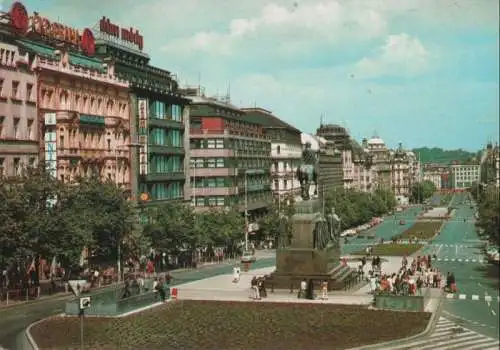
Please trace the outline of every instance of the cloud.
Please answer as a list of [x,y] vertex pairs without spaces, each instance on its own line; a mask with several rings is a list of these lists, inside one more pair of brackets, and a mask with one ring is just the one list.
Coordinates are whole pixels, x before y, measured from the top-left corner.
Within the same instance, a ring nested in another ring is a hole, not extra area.
[[367,39],[383,35],[387,29],[387,23],[379,13],[371,9],[366,9],[362,6],[349,6],[337,1],[310,1],[306,3],[295,3],[287,6],[274,3],[263,6],[258,14],[244,18],[234,18],[229,21],[227,26],[224,30],[201,31],[187,38],[180,38],[169,43],[163,47],[163,51],[181,53],[192,53],[192,51],[202,51],[218,55],[230,55],[236,53],[238,49],[248,41],[268,42],[273,41],[273,49],[282,49],[286,52],[300,52],[304,46],[313,42],[320,42],[325,45],[348,41],[354,39]]
[[425,71],[428,67],[430,54],[419,40],[405,33],[394,35],[389,35],[384,45],[379,48],[377,55],[369,58],[364,58],[357,63],[355,71],[357,76],[363,78],[370,78],[382,76],[415,76]]

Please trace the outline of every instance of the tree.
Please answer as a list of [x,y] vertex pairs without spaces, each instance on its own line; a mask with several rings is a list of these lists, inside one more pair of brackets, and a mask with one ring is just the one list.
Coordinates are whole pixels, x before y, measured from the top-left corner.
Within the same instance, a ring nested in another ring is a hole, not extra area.
[[289,239],[292,232],[291,219],[295,212],[295,201],[293,196],[289,195],[279,199],[281,202],[276,202],[268,208],[267,213],[259,219],[259,234],[261,239],[268,237],[274,240],[275,246],[280,235],[282,234]]
[[410,199],[413,203],[421,203],[432,196],[436,191],[436,187],[433,182],[426,180],[425,181],[414,183],[411,188],[411,192]]
[[191,206],[181,203],[166,203],[154,208],[149,208],[149,215],[151,222],[144,229],[144,233],[151,241],[153,247],[162,250],[167,251],[174,256],[182,250],[187,249],[195,249],[203,240],[196,228],[200,226],[195,225],[195,215]]
[[479,189],[479,191],[475,193],[476,197],[475,197],[478,202],[478,217],[477,226],[484,230],[485,235],[489,238],[490,241],[500,244],[500,201],[498,189],[492,186],[487,186]]

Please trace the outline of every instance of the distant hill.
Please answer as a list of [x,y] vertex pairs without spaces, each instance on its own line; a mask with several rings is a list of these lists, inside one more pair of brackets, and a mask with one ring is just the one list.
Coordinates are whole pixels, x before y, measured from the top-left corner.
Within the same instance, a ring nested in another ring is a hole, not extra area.
[[450,150],[446,150],[439,148],[434,147],[434,148],[423,147],[421,148],[417,148],[412,150],[417,156],[420,155],[420,161],[423,163],[429,163],[450,164],[454,161],[457,161],[461,163],[465,162],[469,162],[473,160],[473,158],[478,157],[478,152],[470,152],[462,149]]

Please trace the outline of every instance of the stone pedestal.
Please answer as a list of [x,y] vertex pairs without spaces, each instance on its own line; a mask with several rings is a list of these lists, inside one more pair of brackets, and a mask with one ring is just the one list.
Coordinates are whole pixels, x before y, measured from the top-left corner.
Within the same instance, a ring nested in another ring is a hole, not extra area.
[[296,203],[296,214],[291,218],[292,224],[292,230],[291,241],[288,247],[284,248],[279,248],[276,253],[276,271],[269,277],[269,281],[274,289],[290,289],[297,288],[302,279],[313,280],[314,283],[319,285],[320,282],[325,280],[329,281],[330,289],[339,289],[343,287],[342,281],[351,276],[351,269],[340,264],[340,247],[336,245],[330,246],[323,249],[316,249],[314,245],[314,232],[317,223],[324,220],[321,210],[319,199]]

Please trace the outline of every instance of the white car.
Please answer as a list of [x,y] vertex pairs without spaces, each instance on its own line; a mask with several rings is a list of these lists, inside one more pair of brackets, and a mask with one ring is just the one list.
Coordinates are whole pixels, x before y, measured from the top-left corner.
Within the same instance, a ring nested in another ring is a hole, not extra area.
[[244,252],[241,257],[241,263],[254,263],[256,260],[256,256],[250,252]]

